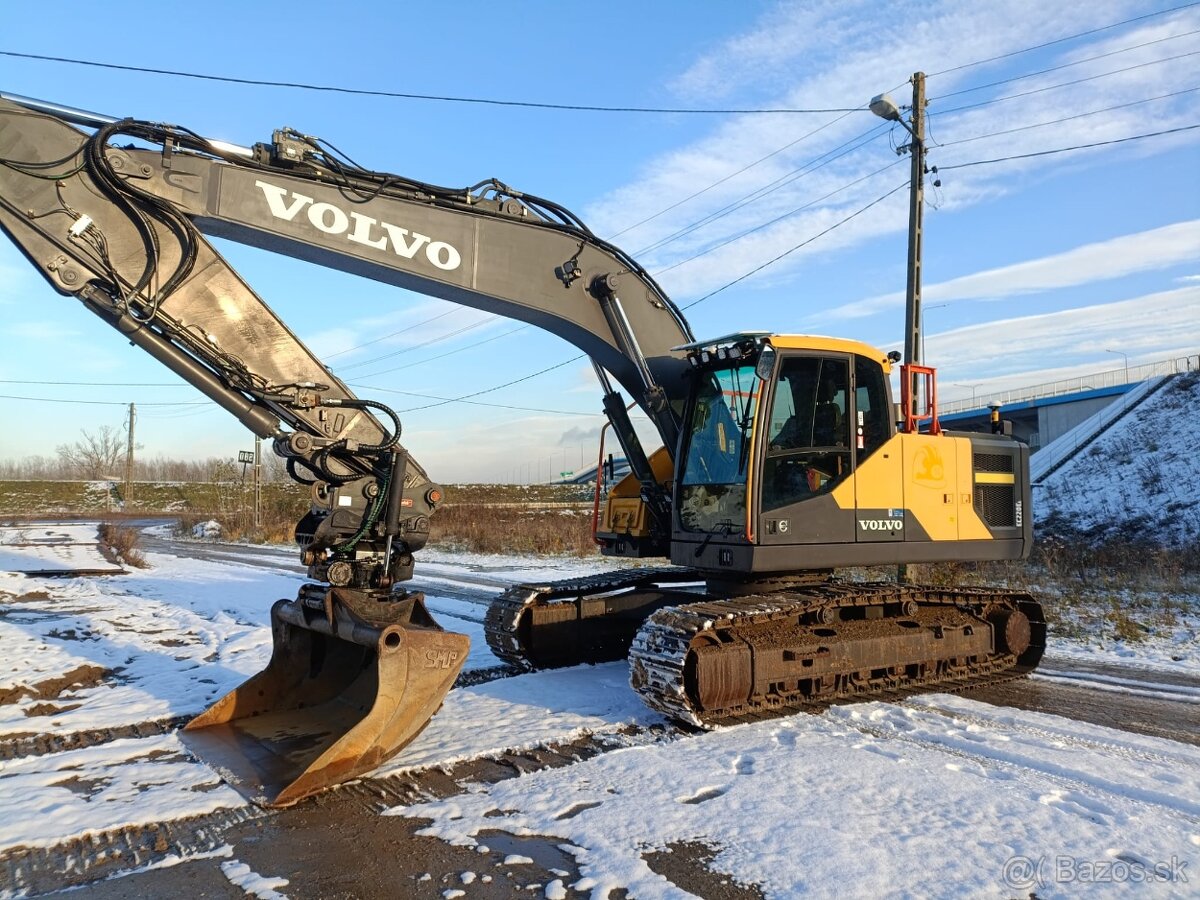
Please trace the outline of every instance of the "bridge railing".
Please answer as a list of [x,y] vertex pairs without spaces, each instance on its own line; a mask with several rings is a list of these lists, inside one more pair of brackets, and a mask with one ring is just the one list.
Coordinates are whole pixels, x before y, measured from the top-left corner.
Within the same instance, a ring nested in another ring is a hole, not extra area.
[[1087,375],[1002,391],[977,392],[973,398],[939,403],[939,414],[944,415],[985,408],[992,403],[1004,405],[1026,401],[1142,382],[1146,379],[1200,370],[1200,354],[1098,372]]

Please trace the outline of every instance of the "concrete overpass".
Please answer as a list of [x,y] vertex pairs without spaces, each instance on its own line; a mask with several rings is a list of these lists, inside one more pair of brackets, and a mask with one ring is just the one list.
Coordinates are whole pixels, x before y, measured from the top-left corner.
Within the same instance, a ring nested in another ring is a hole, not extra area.
[[1152,363],[1102,371],[1079,377],[998,392],[976,390],[974,398],[939,404],[939,421],[945,429],[965,431],[990,431],[990,404],[999,403],[1002,418],[1012,421],[1014,437],[1029,444],[1034,453],[1117,400],[1147,379],[1200,370],[1200,354]]

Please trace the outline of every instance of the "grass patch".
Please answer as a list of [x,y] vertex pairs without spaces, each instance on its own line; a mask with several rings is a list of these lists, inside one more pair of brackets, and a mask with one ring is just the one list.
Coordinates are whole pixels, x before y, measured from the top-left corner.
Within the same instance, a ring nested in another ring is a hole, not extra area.
[[448,504],[436,511],[431,520],[431,544],[484,553],[566,554],[580,556],[596,555],[599,550],[592,539],[590,509],[586,511],[567,508],[545,509],[475,504]]
[[99,527],[98,531],[101,550],[108,556],[135,568],[148,568],[148,563],[138,546],[140,535],[140,530],[105,521]]

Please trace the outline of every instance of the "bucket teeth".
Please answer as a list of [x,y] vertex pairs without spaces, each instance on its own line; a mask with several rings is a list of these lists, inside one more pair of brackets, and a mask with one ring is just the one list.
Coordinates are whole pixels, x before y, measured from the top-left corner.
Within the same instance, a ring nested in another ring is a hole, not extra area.
[[252,802],[269,807],[286,806],[340,783],[368,773],[396,754],[422,731],[453,684],[466,659],[470,641],[465,635],[444,631],[430,617],[419,594],[381,595],[335,589],[326,592],[303,591],[297,600],[279,600],[272,609],[273,652],[269,665],[187,724],[181,736],[185,744]]

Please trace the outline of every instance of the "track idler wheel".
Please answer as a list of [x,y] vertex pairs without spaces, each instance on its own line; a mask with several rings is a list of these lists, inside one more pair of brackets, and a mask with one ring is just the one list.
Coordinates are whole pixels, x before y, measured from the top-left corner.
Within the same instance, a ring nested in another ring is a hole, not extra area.
[[1019,657],[1029,648],[1032,640],[1032,630],[1029,618],[1020,610],[1004,608],[990,613],[987,618],[993,629],[996,652],[1010,654]]
[[469,638],[440,629],[426,610],[420,594],[401,595],[340,589],[314,590],[307,585],[297,600],[279,600],[272,609],[273,653],[269,665],[187,724],[181,736],[185,744],[253,803],[280,808],[377,768],[417,737],[439,707],[467,658]]

